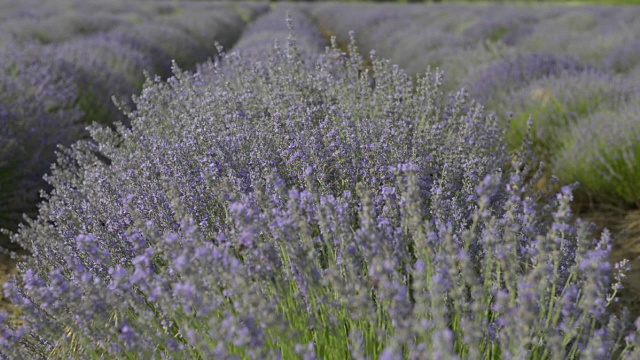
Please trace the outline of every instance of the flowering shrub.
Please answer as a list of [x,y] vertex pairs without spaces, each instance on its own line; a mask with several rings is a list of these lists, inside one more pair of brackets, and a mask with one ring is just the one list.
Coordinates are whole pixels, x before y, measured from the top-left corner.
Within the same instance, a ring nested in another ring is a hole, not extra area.
[[52,61],[69,64],[74,70],[70,77],[77,85],[80,91],[78,105],[85,114],[86,123],[96,122],[107,125],[113,119],[122,118],[121,113],[113,103],[112,98],[125,99],[137,91],[136,85],[141,86],[144,80],[142,72],[154,70],[153,62],[147,55],[134,48],[120,42],[117,38],[101,35],[97,35],[66,42],[61,44],[44,47],[41,52]]
[[[41,177],[55,159],[54,151],[57,144],[70,145],[79,138],[82,128],[80,124],[82,113],[75,104],[79,96],[78,86],[73,82],[73,69],[67,64],[56,62],[44,56],[41,49],[33,47],[20,48],[9,46],[0,50],[0,228],[17,229],[16,225],[21,219],[21,214],[26,213],[32,216],[36,214],[34,205],[39,201],[39,191],[43,184]],[[0,235],[0,246],[12,247],[5,236]]]
[[476,9],[443,5],[424,6],[391,4],[363,6],[363,5],[329,3],[319,5],[311,11],[321,25],[336,35],[339,40],[348,42],[349,31],[355,31],[358,42],[366,51],[375,50],[392,61],[401,65],[411,73],[421,73],[429,66],[436,67],[444,64],[446,60],[455,56],[458,52],[471,44],[470,38],[461,35],[459,28],[467,24],[470,18],[477,18]]
[[545,156],[554,155],[558,149],[560,139],[571,126],[582,126],[585,119],[599,110],[616,110],[625,103],[637,97],[638,91],[636,85],[619,76],[606,74],[595,71],[584,71],[579,73],[565,73],[560,76],[543,78],[532,83],[509,94],[502,94],[497,102],[500,107],[518,114],[511,120],[508,138],[509,144],[515,147],[522,143],[527,127],[527,120],[531,116],[534,122],[534,142],[539,153]]
[[[217,16],[212,16],[205,11],[206,19],[198,13],[177,11],[183,9],[196,9],[196,5],[157,4],[78,1],[67,13],[48,3],[40,7],[30,3],[14,4],[5,1],[0,4],[3,16],[7,12],[19,19],[30,19],[39,26],[36,34],[48,35],[47,39],[39,39],[50,45],[35,45],[37,36],[21,27],[13,28],[8,19],[0,24],[0,138],[0,228],[16,230],[24,212],[31,217],[36,214],[35,205],[39,200],[39,190],[47,187],[42,178],[56,158],[54,152],[58,144],[68,146],[87,134],[83,127],[93,122],[108,125],[117,120],[126,121],[126,117],[113,103],[114,96],[125,105],[133,105],[127,99],[141,88],[144,81],[143,71],[167,77],[171,72],[171,59],[175,59],[182,65],[191,66],[215,54],[215,39],[224,46],[231,46],[245,27],[245,20],[249,21],[266,10],[265,4],[204,4],[199,10],[214,10]],[[93,21],[94,27],[81,30],[82,26],[101,16],[107,19],[103,25],[100,21]],[[4,234],[0,234],[0,247],[12,246]],[[140,24],[131,25],[129,20],[135,18],[148,20]],[[103,11],[100,16],[91,11]],[[37,11],[27,6],[39,7]]]
[[604,109],[593,114],[587,118],[578,126],[572,126],[567,134],[562,138],[561,151],[554,163],[554,172],[564,179],[577,181],[579,179],[584,188],[594,194],[616,199],[622,199],[633,204],[640,204],[640,191],[634,184],[638,184],[640,157],[640,150],[638,142],[640,135],[640,110],[637,105],[640,96],[636,95],[635,100],[616,109]]
[[507,96],[511,91],[523,88],[536,80],[551,77],[556,77],[564,73],[574,74],[584,71],[585,67],[578,61],[569,57],[561,57],[546,53],[529,53],[498,60],[472,75],[467,82],[472,96],[483,104],[492,103],[498,95]]
[[640,64],[640,40],[636,40],[623,43],[618,46],[607,55],[604,61],[605,66],[617,72],[624,73],[629,71]]
[[248,25],[241,38],[235,45],[233,50],[246,54],[251,53],[257,58],[263,53],[272,49],[274,41],[285,44],[289,35],[289,31],[286,23],[282,21],[288,13],[292,17],[293,25],[296,30],[296,35],[298,47],[303,49],[304,53],[316,55],[322,52],[327,44],[324,37],[316,26],[313,20],[300,7],[283,4],[257,19]]
[[385,358],[534,358],[637,358],[636,333],[624,314],[620,318],[610,311],[626,269],[624,262],[614,269],[606,262],[612,244],[606,233],[596,242],[589,237],[590,225],[571,219],[569,186],[554,198],[539,199],[530,187],[537,176],[530,173],[531,152],[524,151],[512,168],[497,119],[461,91],[447,96],[441,92],[442,74],[429,72],[415,81],[398,67],[372,56],[370,73],[352,42],[349,57],[334,46],[311,65],[291,37],[287,46],[261,56],[261,61],[233,53],[190,73],[175,68],[173,78],[148,80],[130,115],[131,127],[91,128],[93,142],[81,141],[61,153],[48,181],[54,189],[40,208],[40,216],[13,237],[34,255],[20,262],[20,275],[5,290],[24,315],[22,327],[3,321],[0,353],[7,358]]
[[539,11],[533,13],[520,11],[518,8],[499,6],[493,6],[489,10],[493,16],[480,17],[475,23],[465,30],[465,34],[474,39],[484,41],[501,42],[509,46],[514,46],[524,38],[530,34],[537,23],[541,21]]
[[151,20],[162,12],[158,8],[166,7],[166,4],[152,2],[112,0],[108,1],[92,0],[78,0],[52,1],[44,3],[38,0],[26,0],[18,2],[7,0],[1,0],[0,5],[0,32],[11,34],[15,41],[22,43],[52,44],[61,43],[84,36],[106,32],[117,26],[127,24],[133,21]]
[[607,55],[617,47],[635,40],[640,29],[640,22],[638,22],[639,9],[632,7],[558,7],[558,15],[538,24],[530,36],[524,40],[518,45],[531,51],[543,51],[550,52],[560,55],[571,55],[586,63],[602,64]]
[[[227,4],[203,3],[207,6],[195,6],[199,3],[192,3],[183,5],[178,14],[164,17],[159,20],[174,27],[185,30],[209,56],[216,53],[215,46],[216,42],[225,46],[232,46],[240,36],[246,25],[239,10]],[[258,16],[260,12],[254,15],[246,14],[246,21],[249,22]],[[201,62],[203,58],[195,58],[195,61]]]

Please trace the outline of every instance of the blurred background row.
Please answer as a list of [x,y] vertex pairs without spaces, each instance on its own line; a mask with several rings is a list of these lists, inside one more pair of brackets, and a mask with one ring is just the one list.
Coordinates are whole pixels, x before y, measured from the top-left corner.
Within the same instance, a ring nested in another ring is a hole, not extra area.
[[[120,121],[126,122],[126,115],[113,103],[115,97],[125,109],[132,107],[131,96],[142,88],[145,73],[165,77],[171,73],[172,60],[185,69],[216,55],[216,43],[228,49],[235,43],[248,23],[269,9],[267,4],[245,3],[182,2],[83,1],[7,1],[0,1],[0,227],[15,230],[24,213],[34,217],[40,189],[47,187],[42,178],[54,160],[57,144],[67,146],[85,136],[85,126],[94,122],[107,125]],[[0,242],[10,247],[6,235]]]

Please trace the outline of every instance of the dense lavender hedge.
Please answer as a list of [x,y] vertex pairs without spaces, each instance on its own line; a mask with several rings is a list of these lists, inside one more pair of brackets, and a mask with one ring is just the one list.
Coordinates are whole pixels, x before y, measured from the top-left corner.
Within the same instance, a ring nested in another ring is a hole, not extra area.
[[241,52],[248,55],[249,53],[253,54],[258,58],[263,53],[272,49],[275,41],[285,45],[290,32],[286,24],[282,21],[288,13],[292,18],[294,28],[295,26],[298,45],[306,53],[317,55],[322,52],[327,44],[325,39],[309,15],[301,7],[289,5],[279,5],[279,6],[260,18],[248,25],[242,36],[234,46],[233,50]]
[[542,198],[532,190],[531,151],[523,152],[512,166],[497,119],[467,97],[465,90],[445,96],[441,91],[442,73],[430,72],[416,80],[390,62],[371,57],[371,74],[352,43],[349,57],[334,47],[312,65],[291,38],[288,45],[256,58],[231,54],[192,73],[175,69],[173,78],[148,80],[130,115],[131,127],[92,127],[93,142],[81,141],[62,153],[48,181],[54,188],[36,219],[13,237],[34,255],[20,262],[21,275],[6,288],[11,300],[23,309],[23,326],[16,328],[3,324],[0,353],[7,358],[356,358],[462,358],[605,359],[616,355],[633,360],[640,355],[634,325],[611,312],[626,266],[609,266],[610,237],[592,241],[589,224],[571,221],[571,188],[567,187],[556,197]]
[[[553,158],[561,146],[560,140],[569,129],[584,126],[587,118],[598,111],[612,110],[616,111],[627,104],[637,103],[640,98],[638,85],[618,75],[613,75],[591,71],[586,71],[572,74],[566,73],[556,77],[548,77],[533,81],[528,85],[508,93],[499,94],[496,107],[509,110],[516,114],[510,124],[509,140],[511,145],[516,146],[521,143],[525,132],[527,119],[531,116],[534,120],[534,141],[538,147],[539,153],[544,154],[546,158]],[[618,121],[618,117],[614,116],[613,121]]]
[[21,43],[35,43],[46,44],[59,43],[80,37],[106,32],[117,26],[133,23],[139,23],[151,20],[160,15],[171,13],[173,9],[179,9],[174,3],[165,1],[136,1],[114,0],[103,1],[93,0],[60,0],[44,2],[37,0],[25,0],[21,1],[1,0],[0,5],[0,32],[11,35],[14,41]]
[[615,108],[603,109],[588,116],[582,125],[571,128],[571,132],[562,137],[562,151],[558,156],[554,164],[554,172],[559,174],[568,179],[581,182],[585,188],[595,193],[604,195],[614,199],[622,199],[637,206],[640,206],[640,190],[638,186],[638,170],[637,165],[640,161],[640,120],[640,109],[637,102]]
[[[415,74],[419,74],[429,66],[443,68],[446,74],[445,89],[451,89],[463,86],[469,89],[471,96],[485,105],[489,111],[496,111],[505,122],[510,148],[518,148],[522,143],[528,119],[532,117],[534,124],[534,141],[539,155],[549,162],[594,161],[592,157],[577,156],[571,161],[565,157],[574,151],[566,150],[563,161],[555,158],[571,141],[558,139],[580,132],[588,118],[622,123],[612,128],[624,128],[628,115],[609,110],[640,102],[640,92],[637,86],[640,76],[637,39],[640,35],[640,7],[578,6],[542,6],[530,7],[494,5],[474,6],[459,4],[421,5],[324,3],[310,6],[310,11],[321,28],[333,33],[342,41],[346,41],[350,30],[355,30],[357,40],[367,51],[372,49]],[[605,176],[599,178],[599,185],[579,188],[580,199],[593,199],[597,202],[623,204],[634,209],[635,198],[625,198],[619,190],[614,196],[604,188],[620,187]],[[625,187],[635,187],[640,176],[640,165],[630,159]],[[582,177],[585,171],[573,173],[561,171],[561,180],[564,185]],[[627,152],[630,146],[620,143],[614,152]],[[592,162],[584,167],[592,170],[600,165]],[[608,118],[593,115],[599,112],[608,112]]]
[[[240,35],[248,21],[268,10],[268,5],[245,3],[203,4],[163,2],[134,2],[114,1],[106,2],[70,0],[44,4],[36,11],[6,1],[0,2],[0,9],[15,16],[0,23],[0,58],[2,70],[0,74],[0,217],[0,228],[16,230],[23,213],[33,217],[40,188],[48,189],[42,177],[55,159],[54,152],[58,144],[68,146],[77,140],[88,135],[84,129],[86,125],[96,122],[107,125],[117,121],[126,121],[126,117],[114,104],[112,98],[117,98],[123,105],[132,106],[130,96],[141,88],[144,81],[144,72],[168,77],[172,59],[182,66],[191,68],[197,63],[216,55],[215,44],[231,47]],[[0,234],[0,247],[14,247],[5,235]],[[31,20],[38,27],[38,33],[32,33],[25,28]],[[83,20],[96,26],[82,30],[80,25]],[[102,24],[97,18],[112,19]],[[23,19],[23,23],[10,20]]]
[[[43,184],[41,177],[55,159],[54,151],[57,144],[68,146],[77,140],[82,132],[81,120],[83,113],[75,106],[80,92],[73,80],[73,68],[68,64],[54,61],[41,55],[40,49],[33,47],[22,48],[8,47],[0,49],[0,228],[13,228],[22,218],[22,214],[39,201],[39,191]],[[3,241],[3,245],[10,246],[9,242]]]

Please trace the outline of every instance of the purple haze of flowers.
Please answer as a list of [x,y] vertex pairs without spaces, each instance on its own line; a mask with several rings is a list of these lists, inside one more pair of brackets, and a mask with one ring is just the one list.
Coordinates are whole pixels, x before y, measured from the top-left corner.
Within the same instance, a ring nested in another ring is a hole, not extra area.
[[[310,53],[316,55],[322,52],[327,44],[324,38],[311,18],[303,11],[299,7],[283,5],[279,5],[277,8],[262,16],[255,21],[248,25],[246,30],[232,49],[234,51],[239,51],[248,54],[262,54],[266,51],[272,49],[275,41],[282,45],[286,44],[290,33],[288,27],[289,25],[295,29],[296,35],[297,46],[305,51],[303,53]],[[288,13],[291,18],[291,24],[283,23],[282,19],[286,17]]]
[[6,358],[219,358],[338,357],[352,354],[366,358],[436,355],[445,358],[528,358],[531,354],[548,353],[559,358],[577,358],[585,351],[611,358],[623,338],[635,341],[619,352],[621,358],[633,359],[632,346],[638,346],[633,325],[614,316],[608,304],[615,298],[610,292],[615,271],[605,266],[612,239],[605,234],[595,245],[586,224],[571,225],[571,188],[552,198],[535,193],[534,185],[541,175],[532,173],[531,148],[511,167],[498,120],[469,99],[465,90],[446,96],[441,93],[442,73],[430,73],[416,80],[389,61],[372,58],[372,74],[365,67],[352,42],[350,56],[332,47],[310,64],[292,37],[288,44],[258,61],[233,53],[192,73],[175,68],[173,78],[148,80],[137,98],[130,127],[91,127],[93,142],[81,141],[62,152],[48,179],[54,189],[35,220],[12,237],[34,254],[20,263],[21,274],[7,286],[8,295],[24,314],[22,327],[3,322],[0,355]]
[[[31,46],[23,48],[9,46],[0,49],[0,228],[16,229],[22,213],[35,214],[35,205],[39,198],[39,190],[46,185],[41,178],[55,159],[54,151],[58,144],[69,145],[78,139],[82,130],[80,120],[83,114],[75,105],[79,95],[79,90],[73,79],[73,69],[67,64],[50,60],[40,48]],[[2,237],[1,246],[9,245],[6,237]]]
[[635,204],[640,203],[640,192],[635,185],[639,174],[640,148],[640,109],[637,104],[640,99],[640,94],[630,98],[633,100],[614,109],[604,109],[595,112],[578,124],[571,127],[562,139],[560,151],[553,164],[555,173],[565,181],[580,181],[584,188],[599,194],[624,199],[630,203]]
[[[15,231],[24,212],[33,218],[40,188],[48,188],[42,178],[54,160],[57,144],[68,146],[85,135],[84,125],[95,121],[105,124],[128,119],[111,100],[113,95],[126,107],[133,105],[128,98],[142,87],[145,71],[167,77],[170,73],[172,56],[189,66],[214,55],[215,39],[225,46],[231,46],[246,24],[240,18],[241,12],[249,20],[267,10],[263,4],[204,4],[205,8],[215,11],[216,16],[198,16],[196,5],[184,6],[193,11],[179,15],[168,16],[174,5],[133,5],[78,2],[71,13],[58,14],[58,10],[41,4],[43,8],[39,14],[22,13],[20,6],[0,5],[18,17],[23,16],[40,23],[44,32],[56,38],[55,44],[39,47],[35,45],[16,46],[17,37],[0,46],[1,73],[0,78],[0,227]],[[107,15],[106,24],[95,23],[91,29],[83,29],[80,13],[103,10],[107,13],[122,13],[147,20],[142,24],[125,26],[126,21],[111,23]],[[55,33],[54,25],[59,17],[78,20],[67,25],[81,27],[85,36],[66,37]],[[0,246],[11,246],[3,233]],[[0,26],[0,32],[10,33],[9,29]],[[155,20],[159,14],[168,15]],[[176,29],[166,23],[175,24]],[[42,19],[55,19],[48,22]]]
[[493,99],[494,93],[498,92],[502,93],[509,90],[521,88],[535,80],[547,77],[555,77],[565,73],[569,73],[574,74],[583,71],[584,67],[577,61],[568,57],[559,57],[551,54],[543,53],[532,53],[498,61],[498,62],[487,67],[469,87],[471,96],[482,103],[486,103]]

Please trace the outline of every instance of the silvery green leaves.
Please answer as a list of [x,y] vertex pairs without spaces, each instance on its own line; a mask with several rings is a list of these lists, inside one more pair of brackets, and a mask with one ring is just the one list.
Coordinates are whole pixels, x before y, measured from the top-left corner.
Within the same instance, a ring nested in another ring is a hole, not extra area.
[[53,189],[37,218],[13,237],[34,254],[20,264],[24,272],[7,290],[25,314],[25,327],[13,329],[5,324],[1,352],[5,357],[224,358],[320,357],[420,358],[427,353],[454,358],[542,358],[550,354],[562,359],[615,354],[625,323],[610,314],[611,284],[616,275],[606,261],[611,241],[606,235],[594,245],[586,224],[573,225],[569,208],[573,189],[565,188],[556,198],[536,198],[530,166],[511,168],[498,121],[465,93],[442,94],[442,73],[430,71],[416,80],[392,63],[371,56],[369,69],[352,42],[349,56],[334,47],[312,63],[294,38],[258,60],[233,53],[192,73],[174,67],[174,76],[166,80],[148,78],[130,116],[131,127],[91,127],[92,141],[79,142],[61,153],[49,179]]

